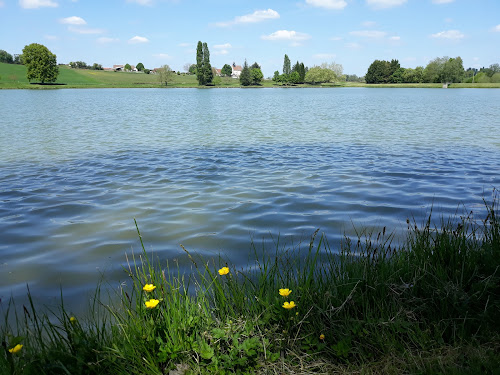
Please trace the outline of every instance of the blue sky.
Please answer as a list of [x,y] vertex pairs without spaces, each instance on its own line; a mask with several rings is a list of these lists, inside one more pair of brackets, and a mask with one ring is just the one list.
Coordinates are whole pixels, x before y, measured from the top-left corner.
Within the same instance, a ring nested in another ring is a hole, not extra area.
[[167,64],[174,70],[183,70],[185,63],[195,63],[196,45],[199,40],[208,43],[212,66],[220,68],[226,63],[242,64],[246,58],[250,65],[256,60],[261,66],[265,76],[271,76],[275,70],[282,70],[284,54],[288,54],[292,62],[299,61],[310,67],[325,62],[335,62],[343,65],[344,73],[364,75],[374,59],[398,59],[403,67],[425,66],[432,58],[446,56],[461,56],[465,67],[481,67],[500,62],[500,0],[253,0],[203,0],[0,0],[0,48],[12,54],[21,52],[24,46],[31,43],[43,44],[56,54],[58,63],[82,60],[89,64],[96,62],[106,67],[119,64],[142,62],[148,69]]

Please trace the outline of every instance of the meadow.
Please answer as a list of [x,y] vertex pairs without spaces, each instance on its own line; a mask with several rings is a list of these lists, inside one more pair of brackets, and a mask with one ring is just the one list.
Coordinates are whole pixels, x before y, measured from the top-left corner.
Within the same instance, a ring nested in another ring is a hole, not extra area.
[[478,220],[469,213],[442,220],[440,226],[431,226],[431,218],[420,224],[408,221],[407,239],[401,244],[393,243],[394,236],[386,227],[375,233],[359,231],[357,238],[345,238],[340,249],[331,249],[326,236],[315,232],[308,243],[291,247],[278,242],[274,250],[262,252],[255,248],[255,262],[244,271],[235,268],[221,257],[215,262],[209,262],[185,249],[192,262],[192,275],[181,274],[174,262],[164,262],[146,252],[145,240],[136,228],[143,250],[128,257],[127,279],[115,295],[103,296],[99,285],[86,315],[76,316],[65,309],[61,291],[61,306],[55,311],[46,311],[32,302],[25,307],[2,302],[5,323],[0,330],[3,349],[0,354],[0,374],[284,374],[499,374],[500,364],[500,222],[498,215],[498,193],[491,202],[486,202],[487,216]]
[[[59,75],[57,81],[52,85],[31,84],[26,78],[26,70],[24,66],[11,64],[0,63],[0,89],[43,89],[66,88],[156,88],[167,87],[171,88],[194,87],[199,87],[196,76],[182,73],[174,75],[172,81],[166,86],[160,83],[157,75],[132,72],[117,72],[81,69],[72,69],[65,65],[59,65]],[[387,87],[410,88],[442,88],[441,84],[430,83],[412,84],[369,84],[350,82],[344,82],[315,85],[305,84],[286,86],[264,79],[261,85],[252,87]],[[226,77],[216,77],[214,87],[225,88],[232,88],[241,87],[238,79]],[[450,88],[500,88],[500,83],[458,83],[450,85]]]

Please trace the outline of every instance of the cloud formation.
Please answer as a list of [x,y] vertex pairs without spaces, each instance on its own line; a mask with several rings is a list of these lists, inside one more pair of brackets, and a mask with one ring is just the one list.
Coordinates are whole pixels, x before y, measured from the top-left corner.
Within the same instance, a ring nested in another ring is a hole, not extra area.
[[99,43],[104,44],[110,43],[117,42],[120,40],[118,38],[102,37],[101,37],[97,39],[98,44]]
[[306,0],[306,3],[312,6],[317,7],[328,9],[336,10],[340,10],[344,9],[347,5],[347,2],[344,0]]
[[104,33],[104,30],[102,29],[94,29],[78,27],[69,26],[68,29],[71,33],[72,32],[80,34],[100,34]]
[[72,17],[63,18],[58,21],[63,24],[76,25],[86,25],[87,23],[83,18],[75,16],[70,16]]
[[149,41],[147,38],[139,36],[135,36],[128,40],[128,42],[131,44],[146,43],[150,42]]
[[378,9],[382,9],[394,7],[399,6],[407,2],[407,0],[366,0],[366,4],[374,8]]
[[229,54],[229,50],[228,49],[232,48],[232,45],[229,43],[224,43],[226,44],[214,45],[213,47],[215,51],[212,53],[215,55],[225,55]]
[[279,30],[269,35],[265,35],[261,36],[261,39],[265,40],[278,41],[285,41],[298,42],[306,40],[311,38],[311,36],[305,33],[302,33],[294,31],[283,30]]
[[51,0],[19,0],[19,4],[22,8],[27,9],[36,9],[42,7],[58,7],[58,3]]
[[492,28],[492,31],[496,32],[500,32],[500,24]]
[[435,4],[445,4],[454,2],[456,0],[433,0],[431,1]]
[[459,31],[457,30],[446,30],[448,31],[444,31],[436,33],[431,35],[432,38],[441,39],[454,40],[458,40],[463,39],[465,35]]
[[127,0],[128,3],[135,3],[140,5],[149,6],[153,4],[153,0]]
[[279,13],[271,9],[265,10],[258,10],[251,14],[241,16],[237,16],[234,20],[225,22],[220,22],[216,23],[216,26],[225,27],[240,24],[244,24],[261,22],[268,19],[275,19],[280,18]]
[[362,30],[358,31],[355,31],[349,32],[350,35],[367,38],[382,38],[386,36],[387,34],[386,32],[374,30]]

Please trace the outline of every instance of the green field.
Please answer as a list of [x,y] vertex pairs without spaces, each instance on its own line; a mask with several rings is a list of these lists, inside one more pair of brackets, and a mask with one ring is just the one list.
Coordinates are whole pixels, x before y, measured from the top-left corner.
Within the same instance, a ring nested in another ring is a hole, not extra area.
[[[59,74],[56,84],[48,84],[42,85],[29,82],[26,77],[26,68],[22,65],[0,63],[0,89],[43,89],[68,88],[158,88],[167,86],[160,84],[157,75],[132,72],[116,72],[81,69],[72,69],[64,65],[59,65]],[[288,86],[287,87],[380,87],[414,88],[442,88],[441,84],[418,83],[414,84],[370,84],[350,82],[342,82],[342,83],[315,85],[304,84]],[[194,75],[179,74],[174,76],[172,82],[166,87],[200,87]],[[214,80],[216,88],[234,88],[241,87],[238,79],[223,77],[218,77]],[[500,83],[459,83],[450,85],[450,88],[500,88]],[[250,86],[253,87],[285,87],[270,80],[264,80],[260,86]]]

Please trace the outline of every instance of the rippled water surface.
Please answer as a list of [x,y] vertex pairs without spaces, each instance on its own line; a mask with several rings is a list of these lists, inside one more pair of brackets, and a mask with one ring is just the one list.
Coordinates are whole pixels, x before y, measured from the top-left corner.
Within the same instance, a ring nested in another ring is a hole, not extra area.
[[500,187],[500,90],[448,89],[349,89],[125,89],[25,91],[0,91],[0,299],[21,298],[26,295],[26,283],[37,297],[47,301],[58,296],[61,285],[68,302],[76,306],[84,292],[92,291],[102,275],[113,285],[124,279],[125,253],[141,251],[133,219],[136,218],[148,250],[154,250],[162,259],[177,259],[182,266],[189,264],[179,244],[208,258],[222,253],[230,262],[245,267],[251,257],[251,240],[272,247],[271,235],[291,244],[307,238],[319,227],[334,247],[344,232],[352,231],[352,223],[360,227],[387,226],[396,231],[405,229],[407,217],[421,220],[431,209],[447,216],[461,210],[462,204],[469,210],[481,211],[482,197],[490,198],[493,187]]

